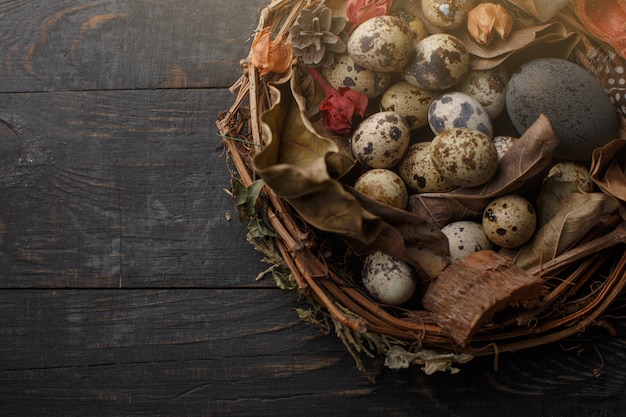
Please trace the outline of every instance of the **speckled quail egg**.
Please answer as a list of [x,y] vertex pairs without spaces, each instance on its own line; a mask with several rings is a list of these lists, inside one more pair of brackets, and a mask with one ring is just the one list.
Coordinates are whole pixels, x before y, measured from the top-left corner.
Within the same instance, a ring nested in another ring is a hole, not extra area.
[[537,218],[535,210],[532,204],[528,200],[518,195],[510,194],[496,198],[489,203],[483,212],[482,221],[483,228],[487,237],[495,244],[504,248],[513,248],[521,246],[529,240],[534,233],[537,222]]
[[437,192],[447,192],[451,191],[457,187],[444,180],[440,173],[435,167],[432,161],[431,154],[431,141],[420,142],[410,145],[405,155],[397,167],[398,174],[403,180],[410,190],[418,193]]
[[410,128],[408,122],[398,113],[392,111],[376,112],[365,119],[358,125],[353,134],[351,140],[351,147],[353,154],[361,164],[369,168],[390,168],[396,165],[403,157],[409,145],[410,139]]
[[428,111],[430,106],[435,99],[438,93],[426,90],[416,87],[405,81],[401,81],[388,88],[382,95],[380,99],[380,111],[394,111],[405,117],[412,131],[428,125]]
[[472,8],[474,4],[474,0],[422,0],[421,3],[422,16],[432,33],[437,32],[451,30],[457,28],[462,25],[468,13]]
[[551,182],[567,182],[574,183],[580,191],[589,193],[594,191],[594,184],[587,167],[578,163],[570,161],[563,161],[552,166],[544,180],[544,184]]
[[392,171],[385,169],[374,169],[367,171],[358,178],[355,183],[354,188],[361,193],[383,204],[400,209],[404,209],[408,201],[408,196],[407,187],[399,175]]
[[392,5],[391,14],[396,14],[404,12],[411,14],[415,16],[421,16],[421,4],[419,0],[393,0]]
[[460,92],[454,91],[440,95],[434,100],[431,105],[428,112],[428,122],[433,133],[438,134],[446,130],[463,127],[473,129],[483,133],[491,138],[493,135],[493,127],[492,122],[488,114],[479,102],[469,95]]
[[589,193],[594,191],[594,184],[587,167],[577,163],[569,161],[563,161],[552,166],[547,175],[542,182],[540,192],[537,198],[535,206],[537,211],[537,228],[542,227],[554,217],[561,207],[561,202],[574,193]]
[[351,35],[348,42],[348,52],[357,63],[373,71],[388,72],[398,72],[403,70],[411,56],[413,45],[413,35],[403,20],[395,16],[385,15],[371,18],[358,26]]
[[404,261],[380,251],[376,251],[368,255],[364,261],[362,268],[362,279],[364,287],[369,294],[376,298],[380,302],[391,305],[401,305],[408,301],[412,296],[415,291],[417,285],[415,273],[410,265]]
[[413,57],[409,62],[404,72],[404,79],[414,85],[427,90],[440,91],[445,90],[459,83],[469,70],[470,56],[462,41],[453,35],[442,33],[427,36],[416,45]]
[[498,164],[497,152],[491,138],[479,131],[467,128],[455,128],[450,130],[445,130],[434,138],[431,145],[431,157],[434,165],[446,181],[457,186],[470,187],[477,186],[485,183],[495,174]]
[[491,69],[481,70],[471,70],[459,85],[458,90],[476,99],[484,108],[492,120],[501,115],[505,108],[506,96],[506,88],[509,78],[507,70],[502,66],[498,66]]
[[458,262],[470,254],[482,250],[493,250],[493,244],[486,236],[481,224],[473,221],[465,220],[454,222],[444,226],[441,230],[448,239],[450,254],[450,263]]
[[499,161],[508,152],[519,139],[518,137],[512,136],[502,135],[498,135],[493,138],[493,142],[496,149]]
[[418,18],[419,14],[414,14],[407,11],[401,11],[393,15],[396,16],[403,20],[411,32],[413,36],[413,43],[416,44],[430,34],[429,33],[428,30],[422,19]]
[[369,98],[375,98],[381,95],[391,84],[391,73],[372,71],[356,63],[352,57],[347,53],[337,59],[335,63],[328,67],[323,67],[323,74],[330,84],[335,88],[344,87],[348,87],[353,90],[361,92]]

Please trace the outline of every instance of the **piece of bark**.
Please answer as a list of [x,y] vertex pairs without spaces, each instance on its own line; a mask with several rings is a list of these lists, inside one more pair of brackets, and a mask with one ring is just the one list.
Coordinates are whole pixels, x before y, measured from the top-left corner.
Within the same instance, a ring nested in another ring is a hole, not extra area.
[[465,347],[474,333],[497,312],[509,306],[516,305],[532,306],[541,298],[543,280],[515,266],[510,259],[493,251],[483,250],[472,254],[445,269],[429,287],[423,299],[423,306],[431,312],[437,324],[444,329],[455,342]]

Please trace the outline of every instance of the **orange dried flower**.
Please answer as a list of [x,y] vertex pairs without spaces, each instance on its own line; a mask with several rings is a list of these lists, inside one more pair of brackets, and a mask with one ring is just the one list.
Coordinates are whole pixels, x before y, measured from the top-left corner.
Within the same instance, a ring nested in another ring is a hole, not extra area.
[[251,63],[259,70],[260,75],[264,76],[270,73],[283,73],[290,67],[293,57],[292,45],[285,35],[280,35],[273,39],[270,29],[266,27],[259,32],[253,41],[250,59]]
[[506,39],[509,35],[513,26],[513,18],[503,6],[499,4],[489,3],[481,3],[468,12],[468,17],[467,26],[469,34],[480,44],[487,45],[493,40],[495,33],[498,33],[501,39]]

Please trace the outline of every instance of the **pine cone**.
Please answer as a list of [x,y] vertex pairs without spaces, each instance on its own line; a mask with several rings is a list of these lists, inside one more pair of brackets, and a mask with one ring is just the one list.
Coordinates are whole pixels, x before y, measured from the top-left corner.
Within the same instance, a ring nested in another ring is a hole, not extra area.
[[341,54],[345,52],[347,47],[348,37],[344,30],[346,23],[346,19],[338,16],[332,16],[332,10],[322,4],[313,10],[307,9],[302,10],[295,24],[289,29],[294,54],[300,57],[303,63],[314,66],[319,65],[327,67],[331,65],[335,62],[335,55]]

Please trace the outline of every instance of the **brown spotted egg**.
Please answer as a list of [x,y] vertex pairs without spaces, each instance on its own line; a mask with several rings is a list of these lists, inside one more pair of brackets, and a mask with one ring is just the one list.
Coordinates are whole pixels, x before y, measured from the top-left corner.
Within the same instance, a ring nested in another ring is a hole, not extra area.
[[440,173],[435,167],[431,158],[431,141],[420,142],[410,145],[404,157],[397,167],[398,174],[409,188],[411,190],[418,193],[439,192],[447,192],[451,191],[457,187],[444,180]]
[[496,150],[491,138],[479,131],[467,128],[456,128],[449,130],[445,130],[434,138],[431,145],[431,157],[434,165],[444,179],[448,182],[457,186],[472,187],[484,184],[495,174],[498,166],[498,158]]
[[409,145],[410,137],[410,128],[408,122],[398,113],[392,111],[376,112],[365,119],[358,125],[353,134],[351,140],[351,147],[353,154],[361,164],[369,168],[390,168],[396,165],[403,157]]
[[403,70],[411,56],[413,45],[413,35],[403,20],[395,16],[385,15],[371,18],[358,26],[351,35],[348,42],[348,52],[357,63],[373,71],[388,72],[398,72]]
[[430,106],[437,96],[437,93],[416,87],[405,81],[401,81],[388,88],[382,95],[380,99],[380,111],[395,111],[404,117],[410,125],[411,130],[418,129],[428,124],[428,111]]
[[379,251],[375,251],[368,255],[364,261],[362,268],[362,279],[364,287],[369,294],[376,298],[380,302],[391,305],[401,305],[408,301],[412,296],[415,291],[417,284],[415,274],[411,266],[406,262],[397,258]]
[[493,250],[493,244],[486,236],[481,224],[473,221],[463,220],[451,223],[443,227],[441,230],[448,240],[450,253],[450,263],[456,263],[472,253],[483,250]]
[[372,169],[361,175],[356,181],[354,187],[357,191],[383,204],[400,209],[404,209],[408,201],[408,196],[407,187],[399,175],[392,171],[385,169]]
[[495,244],[504,248],[513,248],[521,246],[529,240],[534,233],[537,222],[537,218],[535,210],[532,204],[524,198],[518,195],[510,194],[494,199],[488,204],[483,213],[482,222],[483,228],[487,237]]
[[427,90],[440,91],[448,89],[459,83],[469,70],[470,56],[462,41],[453,35],[442,33],[428,36],[418,43],[415,47],[414,55],[406,67],[404,74],[405,80],[416,86]]
[[391,73],[372,71],[356,63],[352,57],[348,54],[344,54],[331,66],[323,68],[323,74],[330,84],[335,88],[344,87],[348,87],[353,90],[361,92],[369,98],[375,98],[381,95],[391,84]]
[[416,16],[419,16],[408,11],[401,11],[393,15],[402,19],[405,23],[411,32],[413,36],[413,40],[414,44],[416,44],[430,34],[427,29],[422,19]]
[[457,128],[468,128],[480,131],[491,138],[493,135],[493,127],[492,122],[488,114],[479,102],[472,97],[457,91],[443,94],[436,98],[431,105],[428,112],[428,122],[433,133],[438,134],[446,130]]
[[492,120],[496,118],[502,114],[505,108],[505,104],[506,88],[509,78],[507,70],[502,66],[498,66],[491,69],[481,70],[471,70],[458,86],[459,91],[472,97],[478,101],[486,111]]
[[462,25],[468,13],[474,5],[474,0],[422,0],[421,5],[422,17],[430,28],[432,32],[439,31],[445,31],[457,28]]

